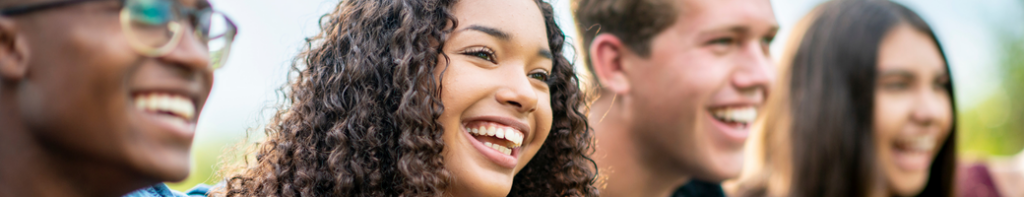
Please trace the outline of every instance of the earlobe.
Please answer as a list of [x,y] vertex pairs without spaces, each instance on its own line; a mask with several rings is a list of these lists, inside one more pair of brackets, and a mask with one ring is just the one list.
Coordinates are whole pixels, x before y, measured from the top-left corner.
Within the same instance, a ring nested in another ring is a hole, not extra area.
[[610,34],[600,34],[594,38],[589,50],[591,55],[591,61],[596,77],[604,90],[614,94],[625,94],[629,92],[629,80],[626,74],[623,63],[623,55],[626,49],[621,40],[615,36]]
[[28,71],[28,66],[27,62],[28,56],[28,47],[24,39],[19,32],[15,23],[11,18],[5,17],[0,17],[0,79],[7,81],[16,81],[20,80],[26,76]]

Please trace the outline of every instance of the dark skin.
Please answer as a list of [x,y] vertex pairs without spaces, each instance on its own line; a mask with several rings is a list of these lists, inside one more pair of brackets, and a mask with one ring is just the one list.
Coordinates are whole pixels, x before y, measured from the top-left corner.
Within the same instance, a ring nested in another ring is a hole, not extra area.
[[[199,113],[212,88],[213,76],[206,47],[191,34],[186,34],[174,50],[160,57],[146,57],[131,47],[121,29],[118,16],[121,6],[117,0],[84,3],[14,16],[0,16],[0,126],[0,174],[0,196],[121,196],[137,189],[166,181],[184,180],[189,171],[189,151],[194,133],[195,119],[189,120],[193,130],[184,132],[170,128],[156,119],[154,114],[135,108],[133,96],[150,93],[174,94],[190,99]],[[33,3],[41,0],[0,0],[0,7]],[[207,1],[183,0],[184,6],[199,7],[208,5]]]

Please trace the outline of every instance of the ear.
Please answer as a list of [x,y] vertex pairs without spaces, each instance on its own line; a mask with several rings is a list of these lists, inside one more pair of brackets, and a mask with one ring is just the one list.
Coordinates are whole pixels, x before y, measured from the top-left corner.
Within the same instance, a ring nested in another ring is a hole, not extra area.
[[598,35],[595,37],[589,49],[591,56],[591,61],[596,77],[604,90],[612,94],[625,94],[629,92],[629,80],[623,67],[623,55],[626,49],[625,46],[620,39],[613,35],[607,33]]
[[16,81],[20,80],[26,76],[28,68],[28,47],[26,42],[18,30],[16,23],[11,18],[0,16],[0,78],[4,81]]

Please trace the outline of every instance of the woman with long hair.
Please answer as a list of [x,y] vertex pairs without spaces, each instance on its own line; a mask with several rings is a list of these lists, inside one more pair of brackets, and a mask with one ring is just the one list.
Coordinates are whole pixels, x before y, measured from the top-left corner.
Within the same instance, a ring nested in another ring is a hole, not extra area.
[[951,196],[955,161],[955,110],[949,69],[939,43],[930,27],[915,13],[901,5],[886,0],[837,0],[821,4],[798,24],[780,66],[780,79],[768,101],[765,113],[770,114],[756,123],[760,130],[751,145],[751,161],[737,185],[735,194],[739,196],[790,196],[799,197],[822,196]]
[[592,142],[585,116],[584,99],[573,67],[562,54],[565,36],[554,21],[552,7],[541,0],[345,0],[331,13],[322,19],[322,33],[308,41],[310,46],[293,69],[297,74],[287,89],[289,105],[278,112],[266,129],[267,140],[256,145],[254,159],[247,161],[247,165],[227,175],[227,183],[214,194],[236,196],[595,196],[593,161],[588,158]]

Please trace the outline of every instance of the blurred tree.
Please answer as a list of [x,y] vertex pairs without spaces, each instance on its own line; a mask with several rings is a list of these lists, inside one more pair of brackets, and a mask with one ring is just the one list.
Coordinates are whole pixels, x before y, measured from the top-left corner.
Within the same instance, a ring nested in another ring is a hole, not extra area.
[[[990,155],[1010,155],[1019,153],[1024,147],[1024,34],[1024,25],[1018,22],[1024,20],[1023,16],[1015,16],[1022,18],[1015,20],[1002,20],[996,21],[991,25],[996,32],[1002,54],[1001,55],[999,73],[1001,78],[997,92],[986,99],[976,107],[962,111],[959,115],[960,121],[959,135],[961,151],[973,154]],[[1024,10],[1024,2],[1020,4],[1020,10]]]

